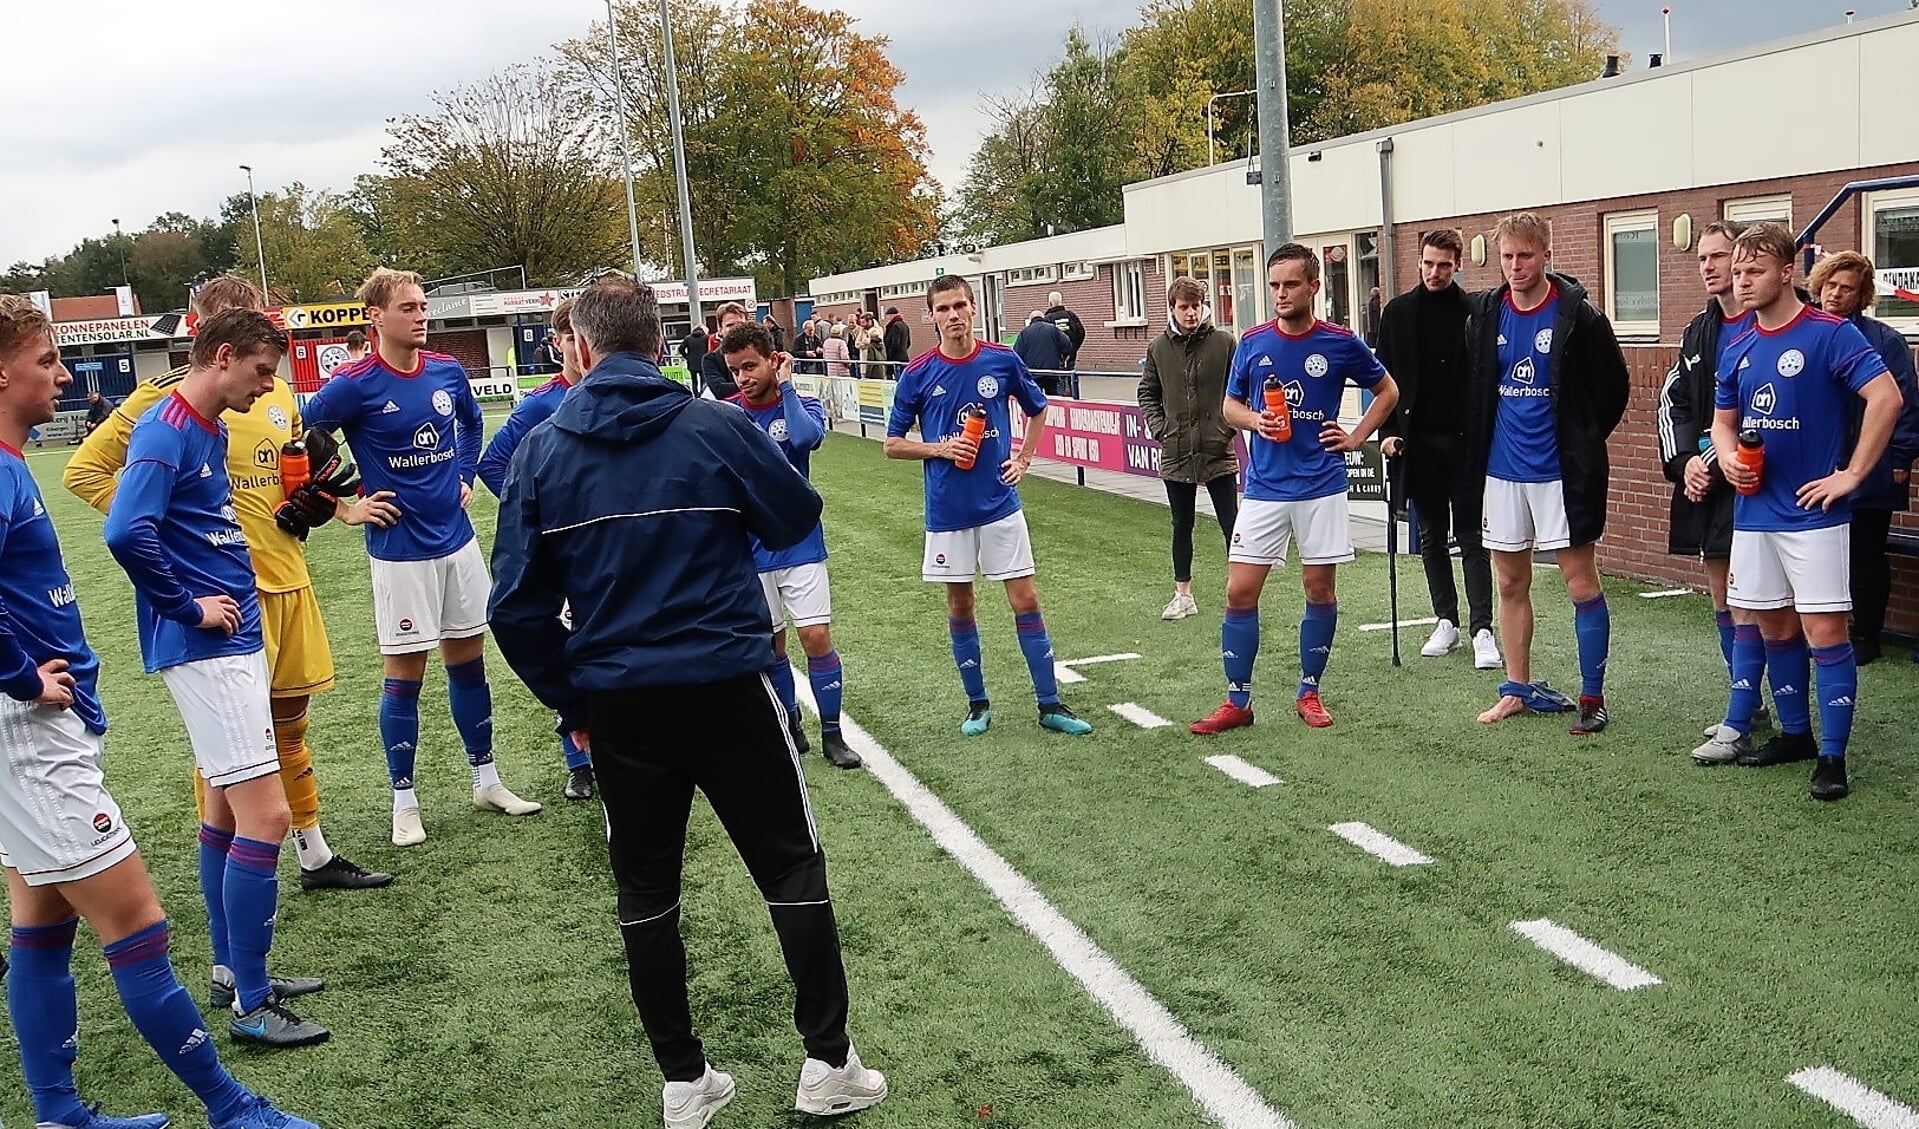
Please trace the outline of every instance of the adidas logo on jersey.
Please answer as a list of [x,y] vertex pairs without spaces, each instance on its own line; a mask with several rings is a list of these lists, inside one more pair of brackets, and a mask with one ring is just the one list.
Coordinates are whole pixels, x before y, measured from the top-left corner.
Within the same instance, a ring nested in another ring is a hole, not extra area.
[[398,413],[402,410],[394,401],[388,400],[380,410],[382,414]]
[[204,478],[208,478],[212,477],[212,473],[208,464],[203,463],[199,471],[199,477]]
[[1508,341],[1504,334],[1502,333],[1497,336],[1497,345],[1500,347],[1504,347],[1508,345]]
[[45,512],[44,507],[39,498],[34,498],[32,504],[32,514],[36,517],[44,516]]
[[1262,355],[1258,363],[1260,367],[1272,367],[1272,361],[1270,356]]
[[943,396],[947,394],[947,390],[941,385],[936,384],[928,395],[931,397]]

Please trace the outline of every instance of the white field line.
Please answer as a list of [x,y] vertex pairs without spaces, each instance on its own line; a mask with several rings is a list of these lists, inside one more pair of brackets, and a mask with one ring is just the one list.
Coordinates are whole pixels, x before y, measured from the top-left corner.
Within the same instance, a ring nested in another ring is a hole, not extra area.
[[1866,1129],[1919,1129],[1919,1113],[1888,1096],[1831,1067],[1820,1066],[1803,1069],[1788,1076],[1785,1080],[1807,1094],[1835,1108]]
[[1056,662],[1055,667],[1056,682],[1063,685],[1083,683],[1088,680],[1085,677],[1064,664]]
[[[1397,621],[1399,627],[1409,627],[1434,625],[1438,622],[1436,617],[1428,617],[1409,619],[1404,619]],[[1394,626],[1393,622],[1389,622],[1359,625],[1358,630],[1365,632],[1373,632],[1389,630]]]
[[1063,666],[1072,667],[1135,660],[1141,659],[1142,655],[1135,653],[1118,653],[1071,660],[1058,664]]
[[1355,846],[1396,867],[1428,865],[1434,862],[1432,858],[1392,838],[1363,822],[1346,822],[1329,826],[1328,830]]
[[[866,768],[931,835],[935,842],[989,890],[1015,920],[1044,946],[1057,964],[1076,980],[1123,1027],[1135,1037],[1146,1054],[1183,1084],[1206,1113],[1224,1129],[1294,1129],[1294,1123],[1272,1108],[1258,1092],[1189,1033],[1171,1013],[1043,895],[850,717],[842,715],[842,733],[850,747],[863,756]],[[807,709],[817,710],[805,678],[796,678],[796,688]]]
[[1661,980],[1651,973],[1602,948],[1574,932],[1547,919],[1511,922],[1510,928],[1554,956],[1621,991],[1628,991],[1661,984]]
[[1204,762],[1233,779],[1255,788],[1260,788],[1282,784],[1283,781],[1264,770],[1247,762],[1238,756],[1229,754],[1205,757]]
[[1172,722],[1134,703],[1126,702],[1107,706],[1110,711],[1144,729],[1162,728],[1172,726]]
[[1641,599],[1656,599],[1691,595],[1693,590],[1689,588],[1676,588],[1672,589],[1638,593]]

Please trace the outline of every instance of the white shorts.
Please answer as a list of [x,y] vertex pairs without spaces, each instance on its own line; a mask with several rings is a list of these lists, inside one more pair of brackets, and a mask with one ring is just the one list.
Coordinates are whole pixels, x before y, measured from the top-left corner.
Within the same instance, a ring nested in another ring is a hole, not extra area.
[[1800,612],[1848,612],[1852,606],[1849,587],[1850,559],[1850,526],[1843,525],[1813,530],[1783,531],[1734,531],[1729,566],[1727,603],[1749,611],[1794,608]]
[[1229,562],[1284,567],[1290,542],[1297,542],[1302,565],[1334,565],[1355,560],[1347,495],[1342,493],[1312,499],[1285,501],[1242,499],[1233,531],[1229,553]]
[[831,623],[831,599],[826,562],[817,562],[760,573],[759,577],[770,613],[772,630],[776,632],[785,629],[789,616],[796,629]]
[[1565,507],[1563,482],[1559,480],[1540,483],[1520,483],[1488,476],[1485,486],[1482,525],[1482,541],[1485,548],[1496,551],[1556,550],[1570,547],[1571,539]]
[[1032,576],[1036,571],[1029,529],[1022,509],[989,525],[948,532],[926,533],[922,580],[929,583],[971,583],[977,573],[989,581],[1003,581]]
[[278,772],[279,766],[273,728],[269,679],[264,650],[247,654],[210,658],[167,668],[160,673],[185,722],[198,771],[210,787],[222,788]]
[[0,761],[4,761],[4,776],[0,776],[0,864],[17,871],[30,887],[79,881],[102,873],[134,854],[136,847],[118,806],[103,784],[102,737],[93,733],[70,711],[0,697]]
[[491,580],[477,538],[446,557],[420,561],[370,561],[377,635],[382,655],[410,654],[435,648],[441,640],[470,638],[486,632]]

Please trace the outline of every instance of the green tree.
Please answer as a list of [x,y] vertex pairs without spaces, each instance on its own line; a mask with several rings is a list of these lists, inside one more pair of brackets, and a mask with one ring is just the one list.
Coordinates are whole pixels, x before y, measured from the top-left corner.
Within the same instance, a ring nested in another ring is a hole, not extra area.
[[[334,300],[350,294],[376,263],[358,226],[339,195],[296,182],[282,190],[259,194],[258,204],[268,281],[275,301],[308,302]],[[243,277],[256,277],[261,273],[253,239],[243,240],[233,271]],[[232,215],[236,200],[249,226],[252,220],[245,195],[231,199],[226,210]]]

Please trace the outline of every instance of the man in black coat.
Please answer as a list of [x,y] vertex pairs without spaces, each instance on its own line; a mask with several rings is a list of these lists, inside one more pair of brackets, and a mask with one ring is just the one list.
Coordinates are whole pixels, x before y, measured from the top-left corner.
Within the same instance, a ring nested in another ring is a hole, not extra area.
[[1033,311],[1027,324],[1018,335],[1013,346],[1014,351],[1033,374],[1042,391],[1050,397],[1064,394],[1070,390],[1061,371],[1065,367],[1065,357],[1071,352],[1071,342],[1067,335],[1054,324],[1046,320],[1043,311]]
[[890,306],[884,310],[885,320],[883,338],[889,370],[885,375],[890,379],[898,379],[900,372],[899,367],[911,361],[911,337],[910,328],[902,317],[898,308]]
[[1086,333],[1083,323],[1077,314],[1066,307],[1061,292],[1053,291],[1048,294],[1049,307],[1044,313],[1045,318],[1060,329],[1069,339],[1071,347],[1068,354],[1063,360],[1063,367],[1076,370],[1078,362],[1078,353],[1084,344]]
[[1538,216],[1522,213],[1503,218],[1493,232],[1506,284],[1474,297],[1467,327],[1466,457],[1475,475],[1485,479],[1481,535],[1493,558],[1499,593],[1499,618],[1507,675],[1497,703],[1478,717],[1487,725],[1527,712],[1559,712],[1575,708],[1571,698],[1531,678],[1530,656],[1534,619],[1531,591],[1534,550],[1551,550],[1573,603],[1582,682],[1572,734],[1597,734],[1608,722],[1602,687],[1610,640],[1610,621],[1596,562],[1596,543],[1603,532],[1609,496],[1608,438],[1623,417],[1630,393],[1630,375],[1608,319],[1590,301],[1577,280],[1550,272],[1550,227]]

